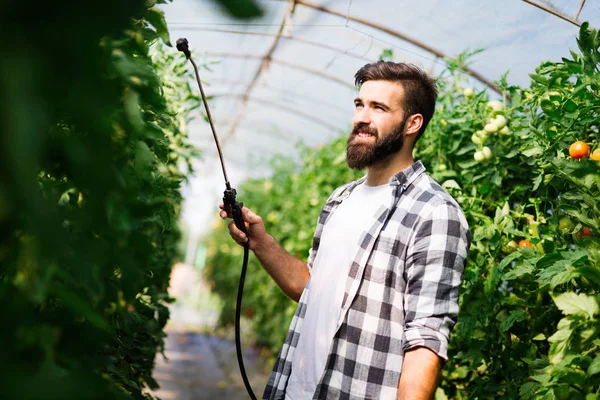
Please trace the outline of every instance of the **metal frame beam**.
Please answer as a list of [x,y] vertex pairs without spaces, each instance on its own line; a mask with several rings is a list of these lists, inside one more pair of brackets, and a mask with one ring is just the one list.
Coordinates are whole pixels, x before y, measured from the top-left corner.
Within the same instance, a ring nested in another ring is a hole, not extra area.
[[222,139],[222,142],[226,142],[229,137],[235,134],[236,128],[244,114],[248,99],[250,94],[262,75],[268,68],[271,62],[273,54],[280,40],[287,22],[293,16],[296,6],[296,0],[288,0],[288,9],[283,19],[279,28],[278,33],[266,54],[262,57],[262,61],[260,66],[256,72],[254,77],[250,82],[241,100],[236,117],[233,120],[229,130]]
[[580,27],[582,25],[577,20],[585,3],[585,0],[582,0],[578,10],[575,17],[571,18],[561,13],[535,1],[531,0],[521,0],[542,10],[562,19],[575,25]]
[[[399,32],[378,24],[372,22],[365,19],[342,13],[314,3],[304,0],[295,0],[297,4],[343,18],[347,20],[359,23],[381,31],[397,38],[403,40],[423,49],[433,54],[439,58],[444,58],[447,56],[440,51],[419,41]],[[498,93],[502,93],[501,89],[495,84],[476,72],[467,67],[462,70]]]
[[[313,41],[297,36],[282,35],[281,38],[286,40],[295,41],[313,46],[322,48],[336,53],[341,55],[345,55],[368,62],[372,62],[376,60],[348,51],[340,51],[340,49],[323,43]],[[190,24],[191,27],[184,28],[198,31],[217,32],[223,33],[247,35],[262,36],[275,37],[278,35],[272,33],[247,31],[223,29],[215,29],[195,26],[194,24]],[[168,25],[176,25],[176,23],[171,23]]]

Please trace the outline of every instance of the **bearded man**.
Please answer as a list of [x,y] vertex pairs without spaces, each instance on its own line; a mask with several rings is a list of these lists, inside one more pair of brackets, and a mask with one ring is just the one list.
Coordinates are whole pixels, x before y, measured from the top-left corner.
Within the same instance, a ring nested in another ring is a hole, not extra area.
[[[245,207],[242,212],[251,240],[249,245],[263,266],[283,291],[299,304],[263,395],[263,399],[305,400],[310,399],[430,399],[434,396],[441,368],[447,357],[449,334],[456,321],[458,312],[458,292],[471,239],[467,222],[459,205],[443,188],[427,175],[422,162],[413,160],[413,147],[425,130],[434,113],[437,94],[435,81],[414,65],[381,61],[363,66],[355,75],[356,86],[361,89],[356,99],[352,133],[348,137],[347,162],[350,168],[368,170],[365,177],[336,189],[321,210],[307,264],[290,255],[266,232],[261,218]],[[231,221],[229,229],[231,235],[240,245],[248,239]],[[220,211],[221,218],[229,218],[225,212]]]

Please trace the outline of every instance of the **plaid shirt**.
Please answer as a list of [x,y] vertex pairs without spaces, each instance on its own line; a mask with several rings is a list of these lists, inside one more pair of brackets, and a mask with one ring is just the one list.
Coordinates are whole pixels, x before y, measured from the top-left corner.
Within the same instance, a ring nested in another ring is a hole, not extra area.
[[[382,204],[373,219],[373,225],[363,236],[347,277],[341,315],[326,362],[325,369],[312,399],[395,399],[398,395],[398,385],[405,351],[416,346],[425,346],[447,360],[448,337],[458,315],[458,292],[471,239],[466,220],[458,204],[444,189],[427,175],[422,162],[416,162],[412,166],[392,177],[389,182],[393,189],[389,204]],[[286,338],[263,394],[263,399],[284,399],[294,353],[301,332],[306,309],[312,305],[306,303],[310,286],[310,278],[301,297]],[[319,217],[307,266],[311,269],[319,247],[321,235],[328,218],[357,185],[364,182],[364,178],[336,189],[324,206]]]

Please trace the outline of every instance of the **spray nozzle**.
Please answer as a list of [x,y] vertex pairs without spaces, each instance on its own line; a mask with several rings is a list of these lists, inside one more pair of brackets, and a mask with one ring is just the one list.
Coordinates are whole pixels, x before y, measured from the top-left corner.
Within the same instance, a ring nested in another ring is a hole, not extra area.
[[188,42],[186,38],[181,38],[176,41],[176,48],[180,51],[184,53],[187,59],[190,59],[191,55],[190,51],[189,50]]

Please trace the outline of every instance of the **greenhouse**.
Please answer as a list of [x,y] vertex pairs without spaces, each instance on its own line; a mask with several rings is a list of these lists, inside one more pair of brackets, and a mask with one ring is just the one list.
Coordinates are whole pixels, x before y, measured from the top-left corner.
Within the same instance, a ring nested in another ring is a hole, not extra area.
[[600,399],[600,0],[421,1],[403,0],[185,0],[36,3],[26,1],[3,5],[0,22],[5,29],[0,64],[4,125],[0,148],[0,297],[3,305],[0,399],[411,399]]

